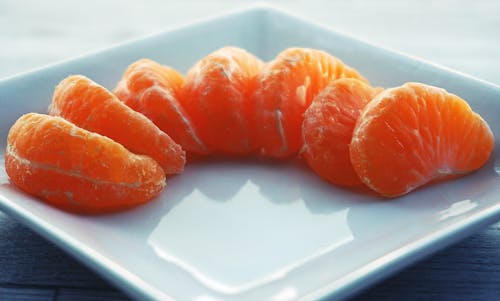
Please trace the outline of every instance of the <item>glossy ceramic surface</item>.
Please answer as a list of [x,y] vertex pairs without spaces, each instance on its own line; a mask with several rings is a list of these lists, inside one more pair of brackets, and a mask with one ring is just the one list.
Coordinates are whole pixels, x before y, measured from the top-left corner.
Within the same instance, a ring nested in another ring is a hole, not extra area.
[[[388,201],[369,193],[345,190],[323,182],[299,161],[283,162],[214,159],[203,163],[190,164],[182,175],[170,179],[165,190],[157,200],[134,210],[105,216],[78,216],[54,209],[21,192],[9,183],[2,166],[0,177],[0,208],[58,245],[135,297],[146,300],[271,300],[316,299],[328,296],[346,297],[421,258],[498,219],[500,215],[498,145],[490,161],[482,170],[463,178],[423,188],[404,197]],[[203,21],[109,49],[0,81],[0,145],[3,150],[9,126],[22,114],[31,111],[46,112],[55,85],[68,74],[81,73],[112,89],[127,65],[140,57],[148,57],[184,72],[201,57],[218,48],[229,45],[242,47],[267,61],[287,47],[298,46],[318,48],[328,51],[359,70],[376,85],[390,87],[409,81],[418,81],[441,86],[466,99],[489,123],[495,135],[500,138],[500,87],[388,50],[362,42],[271,8],[259,7]]]

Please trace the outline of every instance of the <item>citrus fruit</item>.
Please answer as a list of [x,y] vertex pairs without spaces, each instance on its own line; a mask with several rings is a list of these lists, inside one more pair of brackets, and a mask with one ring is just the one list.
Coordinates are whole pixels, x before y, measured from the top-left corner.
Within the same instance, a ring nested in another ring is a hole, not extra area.
[[185,153],[180,146],[156,126],[148,118],[125,105],[113,94],[103,87],[82,75],[74,75],[68,77],[59,83],[55,89],[52,102],[49,108],[49,114],[62,117],[82,128],[108,137],[121,144],[133,153],[146,155],[156,160],[163,168],[166,174],[174,174],[182,172],[185,164]]
[[333,81],[315,97],[310,106],[305,112],[302,126],[303,146],[301,154],[312,169],[321,177],[334,184],[345,186],[357,186],[362,184],[352,167],[349,155],[349,146],[357,119],[362,109],[373,97],[379,90],[373,88],[369,85],[359,80],[351,78],[344,78]]
[[202,140],[213,153],[236,155],[248,154],[255,149],[253,124],[251,124],[251,115],[253,111],[253,105],[250,96],[254,88],[255,79],[263,64],[259,59],[242,49],[234,47],[225,47],[208,55],[195,64],[189,71],[186,77],[183,92],[183,102],[186,111],[196,125]]
[[399,196],[427,183],[466,174],[479,168],[486,163],[493,149],[494,137],[487,123],[477,113],[473,112],[465,100],[440,88],[418,83],[408,83],[403,86],[386,90],[377,95],[363,110],[356,124],[350,146],[350,158],[355,171],[363,182],[371,188],[384,196],[393,197]]
[[129,66],[124,73],[114,92],[117,97],[128,106],[134,110],[143,114],[147,117],[157,126],[166,133],[177,143],[181,145],[184,150],[190,153],[203,154],[207,152],[205,145],[198,136],[197,131],[182,105],[180,95],[184,80],[181,74],[175,70],[167,66],[162,65],[149,59],[140,59]]
[[158,195],[165,185],[165,174],[159,164],[149,157],[131,153],[121,145],[106,137],[80,128],[62,118],[42,114],[30,113],[19,118],[11,128],[8,135],[5,162],[6,171],[13,183],[23,190],[44,200],[48,203],[63,209],[83,213],[101,213],[123,209],[144,203]]
[[302,146],[301,129],[303,114],[315,96],[332,80],[347,77],[355,78],[366,81],[359,73],[336,58],[323,51],[303,48],[289,48],[280,53],[277,57],[263,68],[258,77],[256,90],[254,94],[255,110],[255,122],[257,134],[257,142],[261,155],[273,157],[287,157],[296,154]]

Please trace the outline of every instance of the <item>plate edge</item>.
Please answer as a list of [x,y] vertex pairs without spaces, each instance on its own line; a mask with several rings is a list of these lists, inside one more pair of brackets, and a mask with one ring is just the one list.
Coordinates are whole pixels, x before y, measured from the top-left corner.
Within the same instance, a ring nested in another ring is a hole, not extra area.
[[315,290],[302,297],[301,300],[321,300],[334,297],[340,299],[345,299],[353,296],[391,276],[409,266],[465,238],[483,228],[496,222],[500,219],[500,202],[495,205],[484,209],[461,220],[422,237],[390,252],[351,272],[346,275]]

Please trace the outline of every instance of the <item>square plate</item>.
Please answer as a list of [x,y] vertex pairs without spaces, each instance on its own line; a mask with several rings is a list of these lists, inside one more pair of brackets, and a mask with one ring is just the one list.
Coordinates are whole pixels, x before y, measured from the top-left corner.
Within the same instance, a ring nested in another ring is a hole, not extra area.
[[[328,185],[298,162],[212,161],[188,165],[184,173],[169,180],[166,189],[157,200],[139,208],[121,213],[102,216],[79,216],[63,212],[45,205],[10,185],[3,169],[0,175],[0,208],[56,244],[132,295],[142,300],[267,300],[316,299],[327,296],[343,298],[500,218],[498,144],[496,149],[489,163],[479,171],[463,178],[431,186],[394,200],[388,201]],[[267,61],[287,47],[300,46],[326,50],[359,70],[376,85],[391,87],[410,81],[418,81],[440,86],[468,100],[473,108],[487,120],[496,136],[500,136],[500,88],[480,80],[392,51],[371,45],[268,7],[257,7],[189,25],[4,80],[0,82],[0,146],[4,149],[8,129],[21,114],[32,111],[45,113],[55,85],[69,74],[82,73],[109,88],[114,87],[127,65],[140,57],[148,57],[184,72],[199,59],[214,50],[227,45],[242,47]]]

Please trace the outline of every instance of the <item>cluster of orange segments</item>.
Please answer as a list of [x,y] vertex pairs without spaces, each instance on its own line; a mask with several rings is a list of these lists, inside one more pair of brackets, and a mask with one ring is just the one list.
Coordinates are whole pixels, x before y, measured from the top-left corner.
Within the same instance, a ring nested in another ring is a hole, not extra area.
[[246,51],[235,47],[225,47],[208,55],[193,66],[185,78],[175,70],[144,58],[129,66],[113,93],[82,75],[69,76],[56,87],[48,115],[32,113],[21,116],[10,130],[5,158],[6,170],[12,182],[22,189],[60,208],[85,213],[107,212],[139,205],[157,196],[165,185],[166,176],[182,172],[187,158],[203,157],[213,154],[231,156],[256,155],[275,158],[288,158],[300,155],[319,176],[332,183],[343,186],[367,186],[384,196],[392,197],[399,196],[427,183],[467,173],[480,168],[489,159],[494,143],[494,137],[486,122],[460,98],[442,89],[419,83],[410,83],[390,89],[375,88],[355,70],[331,55],[319,50],[299,48],[286,49],[273,60],[265,63]]

